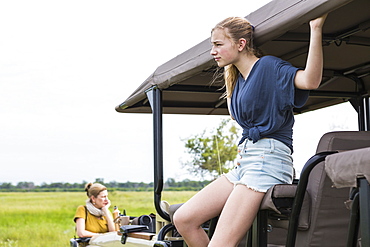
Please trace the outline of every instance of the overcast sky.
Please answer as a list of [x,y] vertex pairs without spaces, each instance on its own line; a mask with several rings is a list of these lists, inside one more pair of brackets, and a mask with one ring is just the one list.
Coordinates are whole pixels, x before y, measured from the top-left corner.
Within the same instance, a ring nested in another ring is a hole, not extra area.
[[[140,1],[39,1],[21,1],[13,0],[0,2],[0,167],[0,183],[5,182],[17,183],[21,181],[28,181],[37,183],[94,181],[98,177],[107,181],[143,181],[153,181],[152,114],[123,114],[115,112],[115,106],[121,103],[160,65],[209,37],[211,29],[216,23],[229,16],[245,16],[269,1],[209,0],[180,2],[167,0],[152,1],[148,0]],[[164,120],[165,176],[180,180],[189,177],[179,164],[186,158],[183,139],[202,132],[205,128],[212,129],[220,123],[220,116],[175,116],[165,115]],[[309,136],[305,126],[295,132],[295,143],[302,145],[297,139],[303,143],[312,142],[313,148],[317,142],[316,131],[322,133],[337,127],[332,120],[338,117],[333,113],[350,111],[350,107],[330,111],[322,117],[329,121],[316,127],[314,123],[310,123]],[[341,114],[341,127],[347,129],[356,128],[354,119],[356,115],[352,112],[345,115]],[[311,121],[303,116],[297,119],[297,127]],[[296,144],[295,150],[302,160],[308,156],[305,148],[301,155]]]

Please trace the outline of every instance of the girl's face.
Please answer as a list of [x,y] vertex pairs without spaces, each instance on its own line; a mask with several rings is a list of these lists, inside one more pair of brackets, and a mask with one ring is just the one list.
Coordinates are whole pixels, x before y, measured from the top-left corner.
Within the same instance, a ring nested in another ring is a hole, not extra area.
[[213,56],[219,67],[223,67],[230,64],[234,64],[238,60],[239,56],[237,45],[225,35],[226,30],[220,29],[215,29],[212,33],[211,38],[212,48],[210,53]]
[[109,202],[108,197],[108,191],[106,190],[102,191],[101,191],[97,197],[92,196],[92,202],[96,204],[94,204],[95,207],[100,209],[105,206],[108,205]]

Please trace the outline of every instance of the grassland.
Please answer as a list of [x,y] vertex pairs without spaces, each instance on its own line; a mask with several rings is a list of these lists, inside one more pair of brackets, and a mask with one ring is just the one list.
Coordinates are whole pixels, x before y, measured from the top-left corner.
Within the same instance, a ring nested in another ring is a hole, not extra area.
[[[58,247],[69,246],[69,239],[74,236],[75,226],[73,219],[77,206],[85,204],[86,194],[81,192],[61,192],[29,193],[0,193],[0,247],[42,247],[49,246]],[[121,211],[125,209],[127,214],[131,216],[139,216],[145,214],[155,213],[153,202],[153,192],[121,192],[115,191],[108,194],[113,205],[117,205]],[[180,191],[178,192],[164,192],[162,199],[174,204],[184,202],[196,193],[194,192]]]

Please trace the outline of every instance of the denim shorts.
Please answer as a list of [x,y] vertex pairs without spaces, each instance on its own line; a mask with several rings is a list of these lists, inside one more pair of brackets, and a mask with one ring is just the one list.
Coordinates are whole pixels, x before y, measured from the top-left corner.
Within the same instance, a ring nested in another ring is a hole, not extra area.
[[242,184],[255,191],[260,192],[266,192],[271,187],[276,184],[281,184],[292,183],[294,174],[293,161],[290,148],[283,143],[277,140],[269,138],[264,138],[254,143],[248,139],[238,146],[238,153],[237,164],[234,169],[229,172],[225,175],[229,181],[235,185]]

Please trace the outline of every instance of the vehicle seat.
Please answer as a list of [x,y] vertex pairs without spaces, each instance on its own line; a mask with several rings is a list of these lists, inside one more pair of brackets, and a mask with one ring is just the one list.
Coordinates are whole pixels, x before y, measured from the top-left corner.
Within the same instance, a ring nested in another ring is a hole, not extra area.
[[325,161],[325,169],[332,182],[334,187],[339,188],[352,188],[348,205],[351,210],[351,219],[348,232],[347,246],[355,246],[359,244],[363,244],[360,246],[370,246],[370,185],[369,187],[370,179],[370,148],[359,149],[335,154],[327,157]]
[[[309,173],[305,196],[299,214],[298,227],[288,231],[286,236],[291,237],[296,234],[295,245],[301,247],[309,246],[312,247],[318,246],[335,247],[345,246],[346,243],[350,214],[344,203],[348,200],[350,188],[334,188],[330,179],[325,172],[324,160],[315,165],[311,172]],[[258,217],[265,217],[269,218],[269,224],[268,244],[275,246],[285,246],[284,241],[282,238],[281,228],[285,229],[289,226],[291,218],[290,214],[293,210],[293,206],[292,202],[295,198],[300,182],[296,185],[277,185],[272,187],[266,194],[261,206],[261,210]],[[316,154],[331,151],[343,151],[356,149],[370,147],[370,131],[341,131],[337,132],[330,132],[323,135],[318,144]],[[262,239],[267,237],[263,233],[267,228],[265,229],[257,224],[262,220],[258,218],[252,228],[258,232],[257,236]],[[251,241],[257,245],[250,245],[260,247],[267,246],[259,241]],[[252,238],[256,238],[256,234],[251,234]],[[266,219],[262,219],[263,224],[266,224]],[[288,241],[287,247],[290,246]],[[278,234],[274,234],[275,230]]]

